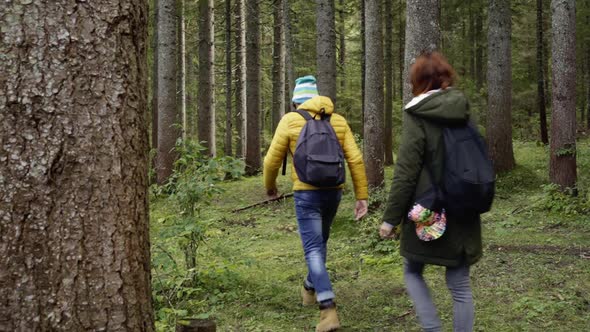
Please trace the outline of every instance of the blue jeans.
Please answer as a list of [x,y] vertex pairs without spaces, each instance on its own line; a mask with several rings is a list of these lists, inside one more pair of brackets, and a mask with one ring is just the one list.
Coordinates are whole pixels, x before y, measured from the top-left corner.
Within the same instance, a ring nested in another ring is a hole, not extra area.
[[[424,331],[429,332],[437,332],[442,331],[442,326],[434,305],[430,296],[428,288],[423,278],[423,274],[424,264],[404,259],[404,277],[408,293],[412,299],[419,320]],[[456,267],[446,267],[446,281],[447,287],[451,293],[453,299],[454,323],[454,332],[469,332],[473,331],[474,319],[474,307],[470,285],[469,272],[469,265],[463,265]]]
[[342,190],[307,190],[305,191],[295,191],[294,196],[295,208],[300,236],[308,269],[308,274],[305,280],[305,284],[307,288],[314,288],[316,292],[318,302],[330,300],[335,297],[326,268],[327,248],[331,225],[337,211],[342,195]]

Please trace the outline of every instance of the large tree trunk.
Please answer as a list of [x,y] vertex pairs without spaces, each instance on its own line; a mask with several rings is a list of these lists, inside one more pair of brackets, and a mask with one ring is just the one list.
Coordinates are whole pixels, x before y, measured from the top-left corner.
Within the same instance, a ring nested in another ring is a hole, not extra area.
[[[362,104],[361,115],[361,124],[364,128],[365,110],[366,90],[366,11],[365,7],[366,5],[365,0],[360,0],[361,14],[361,24],[360,28],[361,46],[361,100]],[[364,139],[364,130],[361,133]]]
[[185,20],[185,4],[184,0],[178,0],[178,67],[179,65],[177,84],[178,84],[179,106],[179,110],[182,117],[182,134],[183,140],[187,140],[188,124],[186,101],[186,43]]
[[544,62],[543,60],[544,56],[543,41],[543,0],[537,0],[537,104],[540,121],[540,134],[542,143],[547,144],[549,143],[548,137],[546,116],[545,85],[545,80],[543,66]]
[[260,19],[259,4],[258,0],[251,0],[246,3],[247,10],[246,15],[247,19],[246,26],[246,59],[247,63],[246,70],[247,83],[246,87],[247,93],[247,115],[246,166],[246,174],[253,175],[259,172],[261,168],[260,141],[260,110],[261,106],[260,89],[260,38],[259,23]]
[[246,136],[247,130],[246,125],[247,121],[246,114],[246,57],[245,48],[246,42],[245,19],[245,0],[236,0],[236,34],[235,38],[236,48],[236,92],[235,121],[237,138],[236,143],[236,157],[241,158],[245,157],[246,141]]
[[172,173],[173,165],[177,155],[174,149],[176,142],[181,136],[181,131],[179,127],[181,120],[177,107],[176,81],[177,75],[177,59],[176,55],[177,51],[176,34],[176,11],[175,0],[158,0],[158,74],[158,106],[157,110],[158,116],[158,123],[157,164],[156,171],[158,184],[163,184]]
[[385,110],[384,133],[384,161],[385,165],[393,165],[393,135],[392,131],[393,97],[393,82],[394,78],[393,61],[393,21],[392,0],[385,0]]
[[292,102],[291,103],[294,87],[295,76],[293,64],[292,49],[292,33],[290,15],[290,11],[289,0],[282,0],[283,4],[284,33],[285,55],[285,70],[286,74],[285,85],[285,112],[290,111]]
[[[158,29],[159,25],[158,20],[158,0],[154,0],[154,5],[157,10],[154,10],[153,29],[153,34],[152,47],[153,55],[152,80],[152,90],[151,109],[152,113],[151,132],[151,149],[157,149],[158,135],[158,53]],[[153,164],[152,166],[155,170],[156,166],[156,158],[154,158],[152,162]]]
[[148,155],[147,68],[147,2],[136,0],[110,0],[96,6],[74,0],[4,2],[0,7],[0,23],[2,27],[0,96],[0,331],[154,331],[153,310],[151,302],[147,188]]
[[346,38],[345,11],[345,0],[339,0],[339,10],[338,8],[339,16],[339,49],[338,64],[340,71],[340,85],[341,93],[345,93],[346,89]]
[[[404,73],[403,78],[409,77],[409,69],[419,55],[424,52],[437,50],[440,39],[439,8],[439,0],[408,0],[406,6],[406,25]],[[404,86],[403,103],[406,104],[412,99],[412,88],[409,79],[404,79]]]
[[199,0],[199,76],[198,105],[198,137],[200,142],[205,142],[206,153],[212,156],[216,156],[216,139],[215,104],[215,95],[214,42],[213,0]]
[[316,22],[317,34],[317,63],[318,85],[318,90],[321,95],[329,97],[336,106],[337,80],[336,67],[336,43],[335,20],[335,7],[334,0],[316,0],[317,12]]
[[494,168],[498,172],[506,171],[512,169],[515,165],[512,142],[511,99],[512,84],[511,69],[511,23],[510,0],[490,0],[489,7],[488,58],[488,106],[486,135],[490,156],[494,164]]
[[272,126],[271,131],[273,134],[281,118],[285,113],[285,62],[284,35],[283,27],[284,25],[283,14],[284,10],[282,0],[276,0],[273,6],[274,27],[273,46],[273,66],[272,70],[273,78],[272,114]]
[[225,49],[226,64],[226,92],[225,96],[226,110],[225,142],[224,147],[224,154],[227,156],[232,156],[232,105],[232,54],[231,49],[232,45],[231,41],[232,36],[231,34],[232,30],[231,17],[231,0],[225,0],[225,19],[226,23],[225,40],[226,51]]
[[[586,68],[587,66],[586,77],[587,88],[586,95],[587,93],[586,100],[586,128],[590,130],[590,37],[586,35]],[[586,26],[590,26],[590,15],[587,11],[586,20]],[[590,0],[586,0],[586,7],[590,9]],[[583,119],[582,124],[583,126]]]
[[399,0],[398,19],[399,26],[398,27],[398,40],[399,44],[398,61],[398,82],[399,96],[402,100],[405,86],[404,73],[405,63],[404,65],[405,49],[405,16],[404,14],[405,10],[404,5],[404,1]]
[[577,175],[576,170],[576,47],[575,0],[552,0],[551,4],[552,18],[552,110],[550,156],[550,178],[553,183],[557,184],[563,189],[575,187]]
[[367,60],[365,81],[367,89],[364,110],[365,108],[364,127],[364,159],[369,187],[379,187],[383,185],[384,176],[383,167],[384,150],[383,143],[384,90],[383,77],[383,35],[381,15],[381,0],[365,0],[366,38],[366,60]]

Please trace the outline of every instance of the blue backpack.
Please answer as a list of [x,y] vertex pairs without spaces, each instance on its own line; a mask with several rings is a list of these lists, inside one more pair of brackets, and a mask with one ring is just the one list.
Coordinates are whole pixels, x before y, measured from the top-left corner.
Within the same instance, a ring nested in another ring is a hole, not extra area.
[[295,170],[300,181],[318,187],[335,187],[345,182],[345,171],[344,154],[335,132],[330,122],[330,115],[315,115],[320,116],[320,120],[316,120],[306,110],[294,110],[299,114],[305,118],[306,122],[299,135],[293,155],[293,161]]
[[462,214],[472,212],[480,214],[490,211],[495,193],[495,175],[492,162],[489,158],[485,142],[473,124],[470,123],[464,126],[458,126],[444,127],[443,132],[445,155],[445,166],[442,181],[444,193],[444,199],[447,210]]

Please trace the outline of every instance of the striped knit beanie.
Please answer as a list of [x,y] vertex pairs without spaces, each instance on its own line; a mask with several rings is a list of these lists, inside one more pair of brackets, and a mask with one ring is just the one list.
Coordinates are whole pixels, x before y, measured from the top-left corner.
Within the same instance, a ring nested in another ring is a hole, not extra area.
[[315,76],[310,75],[298,78],[297,78],[295,82],[295,89],[294,87],[292,102],[297,104],[301,104],[310,99],[318,95]]

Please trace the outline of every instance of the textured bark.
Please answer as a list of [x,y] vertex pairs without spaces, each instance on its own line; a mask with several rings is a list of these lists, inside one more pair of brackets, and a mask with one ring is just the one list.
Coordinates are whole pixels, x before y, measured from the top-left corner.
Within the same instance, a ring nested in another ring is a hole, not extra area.
[[385,0],[385,80],[385,110],[384,133],[384,161],[385,165],[393,165],[393,140],[392,125],[393,103],[393,94],[394,90],[393,83],[394,79],[393,60],[393,17],[392,4],[393,0]]
[[316,18],[317,44],[317,66],[318,92],[324,96],[330,97],[336,106],[337,80],[336,51],[335,11],[335,5],[334,0],[316,0],[317,14]]
[[186,105],[186,43],[185,20],[185,0],[178,0],[178,37],[178,67],[179,65],[177,84],[179,111],[182,117],[182,134],[183,140],[187,140],[188,125],[188,121]]
[[235,114],[236,136],[236,158],[242,158],[245,156],[246,140],[246,132],[247,134],[246,121],[246,61],[245,46],[246,42],[245,19],[245,0],[236,0],[235,14],[236,24],[235,45],[236,43],[236,96]]
[[[361,24],[360,28],[361,46],[361,103],[362,101],[361,118],[363,122],[364,122],[365,116],[365,111],[366,89],[366,14],[365,7],[366,5],[365,0],[360,0],[361,14]],[[364,129],[362,134],[364,139]],[[364,123],[363,124],[363,129],[364,127]]]
[[157,164],[156,171],[158,184],[163,184],[171,174],[173,169],[173,164],[177,156],[174,150],[176,142],[181,136],[181,131],[179,127],[181,120],[177,107],[176,80],[177,71],[176,12],[175,0],[158,0],[158,73],[158,125]]
[[246,174],[253,175],[259,172],[261,168],[260,133],[260,110],[261,106],[260,89],[260,34],[259,25],[260,17],[259,4],[258,0],[251,0],[246,3],[246,17],[248,18],[246,24],[246,74],[247,82],[246,86],[247,122],[246,145]]
[[398,27],[398,40],[399,44],[398,61],[398,83],[399,95],[400,99],[403,99],[404,85],[404,72],[405,40],[405,15],[403,15],[405,10],[404,5],[404,1],[399,0],[398,19],[399,26]]
[[544,62],[543,35],[543,0],[537,0],[537,104],[540,121],[540,134],[542,143],[547,144],[549,143],[548,137],[546,116],[545,85],[545,80],[543,66]]
[[290,111],[291,107],[292,94],[294,89],[295,76],[293,63],[292,50],[292,32],[290,16],[290,9],[289,0],[282,0],[283,4],[284,33],[285,43],[285,70],[286,74],[285,85],[285,112]]
[[512,80],[511,73],[511,23],[510,0],[490,0],[489,7],[488,52],[488,108],[486,133],[489,152],[496,171],[501,172],[511,170],[515,165],[512,142],[511,97]]
[[283,12],[284,10],[282,0],[276,0],[273,5],[273,16],[274,20],[273,39],[273,66],[272,70],[273,80],[272,111],[272,126],[271,131],[273,134],[281,118],[285,113],[285,59],[284,36],[283,25],[284,27]]
[[0,82],[0,331],[154,331],[151,301],[147,187],[148,154],[147,40],[147,6],[143,0],[116,0],[85,3],[74,0],[4,2],[0,6],[0,24],[2,30]]
[[552,20],[552,112],[550,150],[550,181],[557,184],[563,189],[575,187],[577,178],[576,169],[576,46],[575,0],[551,0]]
[[232,17],[231,8],[231,0],[225,0],[225,24],[226,22],[225,39],[226,75],[226,92],[225,96],[226,110],[225,142],[224,147],[224,154],[227,156],[232,156],[232,114],[232,56],[231,52],[232,44],[231,42],[232,38],[231,31],[232,33],[231,15]]
[[197,96],[198,114],[198,137],[200,142],[204,142],[205,152],[211,156],[216,156],[216,138],[215,105],[215,93],[214,44],[213,0],[199,0],[199,80],[199,88]]
[[[439,8],[439,0],[408,0],[406,4],[406,28],[405,49],[404,72],[403,77],[409,77],[409,69],[419,55],[424,52],[437,50],[440,39]],[[412,99],[411,86],[409,79],[405,79],[404,84],[403,103],[406,104]]]
[[[586,69],[587,67],[586,76],[587,89],[586,94],[586,128],[590,130],[590,36],[586,36],[586,41],[585,39],[586,47]],[[587,12],[586,21],[586,25],[590,27],[590,16]],[[590,9],[590,0],[586,0],[586,7]],[[583,126],[583,119],[582,124]]]
[[346,42],[345,38],[346,34],[346,30],[345,19],[346,21],[345,12],[345,4],[344,0],[339,0],[339,10],[338,8],[339,16],[339,49],[338,64],[340,72],[340,85],[341,93],[344,93],[346,90],[346,70],[345,66],[346,62]]
[[366,73],[365,80],[367,89],[364,110],[365,108],[364,127],[364,158],[368,183],[372,187],[379,187],[383,185],[384,177],[384,173],[383,169],[384,161],[383,127],[384,121],[384,94],[383,71],[383,34],[381,14],[381,0],[365,0],[366,58]]
[[[153,35],[152,45],[153,55],[154,53],[152,76],[152,90],[151,109],[152,113],[151,132],[151,149],[157,149],[158,135],[158,66],[158,25],[158,10],[154,10]],[[153,163],[152,167],[155,169],[157,164],[157,160],[154,155]],[[158,0],[154,0],[154,8],[158,9]]]

